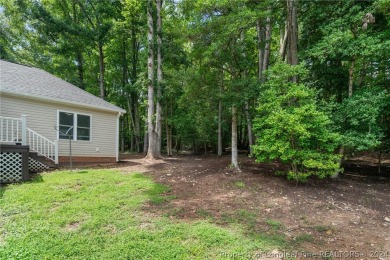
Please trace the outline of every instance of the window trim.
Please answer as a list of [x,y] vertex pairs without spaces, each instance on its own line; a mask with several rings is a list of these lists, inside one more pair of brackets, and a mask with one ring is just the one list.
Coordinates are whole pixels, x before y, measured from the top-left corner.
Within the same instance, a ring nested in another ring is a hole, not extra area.
[[[60,112],[66,113],[70,113],[74,115],[73,118],[73,136],[72,141],[93,142],[92,141],[92,115],[87,113],[82,113],[66,110],[57,110],[57,125],[59,129],[60,123]],[[90,126],[89,128],[90,132],[90,136],[89,140],[78,140],[77,137],[77,129],[78,125],[77,118],[78,115],[89,116],[90,120]],[[60,134],[58,130],[57,133],[57,140],[67,140],[65,139],[60,139]]]

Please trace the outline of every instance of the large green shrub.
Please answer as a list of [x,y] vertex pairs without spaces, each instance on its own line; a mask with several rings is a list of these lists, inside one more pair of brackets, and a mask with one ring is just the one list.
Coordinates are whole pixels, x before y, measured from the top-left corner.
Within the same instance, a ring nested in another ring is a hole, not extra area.
[[260,162],[272,161],[277,159],[284,163],[290,164],[291,169],[288,173],[288,178],[302,181],[311,175],[315,175],[321,178],[336,173],[339,166],[339,156],[333,152],[339,143],[340,137],[337,133],[332,132],[330,128],[332,123],[327,115],[319,110],[316,105],[315,94],[312,90],[302,84],[292,82],[291,78],[296,75],[301,76],[306,73],[302,66],[291,66],[281,63],[273,66],[268,73],[268,82],[264,84],[257,115],[254,125],[255,133],[257,138],[254,147],[254,153],[257,161]]

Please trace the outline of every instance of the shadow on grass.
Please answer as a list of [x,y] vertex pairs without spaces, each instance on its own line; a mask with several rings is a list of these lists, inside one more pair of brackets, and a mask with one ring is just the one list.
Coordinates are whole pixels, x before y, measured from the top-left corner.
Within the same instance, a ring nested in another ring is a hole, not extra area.
[[44,182],[44,181],[41,175],[36,173],[35,173],[31,175],[29,180],[27,181],[22,182],[18,182],[6,184],[0,184],[0,199],[2,199],[7,189],[8,185],[12,184],[13,185],[18,185],[32,183],[40,183]]
[[78,169],[74,170],[68,170],[70,169],[66,170],[70,173],[82,174],[86,174],[91,172],[87,170],[80,170]]
[[132,176],[134,179],[148,179],[150,178],[140,173],[133,173]]
[[[163,204],[175,198],[175,196],[171,195],[170,196],[171,189],[167,186],[157,183],[155,183],[152,188],[149,189],[144,192],[149,197],[149,201],[151,204],[158,205]],[[142,177],[137,176],[136,178],[140,178]],[[144,177],[147,178],[149,177]]]
[[6,185],[0,184],[0,199],[2,199],[4,194],[6,190]]
[[32,174],[29,181],[25,183],[40,183],[44,182],[43,178],[40,174],[36,173],[37,174]]
[[[151,187],[144,191],[144,194],[148,196],[149,202],[150,203],[155,205],[159,205],[167,202],[170,200],[175,198],[175,196],[170,195],[171,189],[171,188],[165,185],[158,183],[153,182],[152,187]],[[151,180],[151,177],[145,175],[141,173],[133,173],[132,176],[133,179],[144,180]]]

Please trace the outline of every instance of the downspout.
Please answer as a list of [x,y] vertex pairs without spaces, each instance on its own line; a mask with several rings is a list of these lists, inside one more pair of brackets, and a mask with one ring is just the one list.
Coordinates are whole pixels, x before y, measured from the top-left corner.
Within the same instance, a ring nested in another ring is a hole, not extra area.
[[119,160],[119,119],[122,114],[120,111],[117,116],[117,120],[116,135],[116,162],[120,161]]

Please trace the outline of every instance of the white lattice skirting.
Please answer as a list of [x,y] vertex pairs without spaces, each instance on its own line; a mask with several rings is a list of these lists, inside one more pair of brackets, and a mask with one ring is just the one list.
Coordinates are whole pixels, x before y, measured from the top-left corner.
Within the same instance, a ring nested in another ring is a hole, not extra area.
[[50,168],[46,165],[36,160],[35,160],[30,157],[29,160],[29,171],[30,173],[33,172],[35,173],[45,171],[49,169]]
[[18,182],[22,180],[22,155],[21,153],[9,152],[1,152],[0,155],[0,183],[3,183]]

